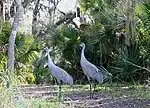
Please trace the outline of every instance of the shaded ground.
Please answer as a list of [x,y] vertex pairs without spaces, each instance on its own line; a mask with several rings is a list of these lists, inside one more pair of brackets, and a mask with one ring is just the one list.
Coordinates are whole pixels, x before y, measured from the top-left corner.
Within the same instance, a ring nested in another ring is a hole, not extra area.
[[[146,89],[136,88],[138,89],[124,87],[125,89],[118,88],[112,89],[108,88],[102,89],[102,86],[99,91],[98,89],[99,92],[95,92],[92,99],[90,99],[90,94],[88,91],[87,85],[86,87],[81,87],[83,86],[76,87],[74,91],[71,91],[70,87],[66,86],[68,87],[61,88],[64,90],[63,94],[63,98],[62,103],[66,104],[66,105],[70,106],[70,105],[76,108],[150,108],[150,98],[146,97],[146,96],[150,94],[148,90]],[[51,101],[53,96],[57,96],[58,92],[57,93],[58,89],[57,86],[45,86],[41,87],[35,86],[37,87],[32,86],[34,87],[23,87],[22,91],[23,91],[25,95],[23,96],[27,97],[31,96],[35,98],[45,98],[48,100],[46,101]],[[141,97],[142,95],[142,99]],[[70,91],[67,91],[68,90]]]
[[[90,93],[78,93],[71,95],[70,98],[73,99],[74,106],[77,108],[150,108],[150,99],[129,99],[125,98],[113,97],[106,94],[100,93],[96,93],[92,99],[90,99],[89,94]],[[63,103],[68,103],[66,102],[65,102]]]

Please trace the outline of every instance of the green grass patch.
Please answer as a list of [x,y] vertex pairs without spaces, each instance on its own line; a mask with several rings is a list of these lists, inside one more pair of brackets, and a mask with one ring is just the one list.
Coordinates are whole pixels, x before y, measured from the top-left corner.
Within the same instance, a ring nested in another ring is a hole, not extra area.
[[[129,98],[147,99],[150,99],[150,89],[145,87],[146,86],[138,84],[136,85],[130,85],[132,84],[126,85],[113,83],[111,84],[100,84],[96,86],[96,91],[99,93],[104,93],[110,95],[114,97]],[[69,94],[70,91],[70,94],[74,92],[76,93],[80,92],[78,93],[83,92],[88,92],[90,91],[90,87],[87,83],[87,85],[74,85],[74,89],[69,87],[70,86],[66,86],[65,88],[65,84],[63,88],[64,94]],[[92,86],[92,90],[94,89]]]
[[119,86],[114,86],[112,83],[111,85],[109,84],[105,85],[99,85],[98,88],[97,86],[98,92],[106,93],[116,97],[128,98],[132,98],[145,99],[150,99],[150,90],[143,85],[126,85],[122,86],[124,85],[121,86],[117,85]]

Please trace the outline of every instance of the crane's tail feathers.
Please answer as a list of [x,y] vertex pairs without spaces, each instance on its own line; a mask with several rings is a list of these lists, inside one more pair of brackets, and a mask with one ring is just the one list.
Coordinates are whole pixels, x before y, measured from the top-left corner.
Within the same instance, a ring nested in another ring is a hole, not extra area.
[[107,71],[109,70],[105,69],[102,65],[100,68],[100,72],[101,70],[104,74],[105,75],[106,75],[110,77],[114,76],[109,72]]
[[104,83],[106,81],[112,81],[112,74],[109,72],[107,72],[109,71],[102,66],[100,67],[99,68],[99,72],[103,73],[103,79]]

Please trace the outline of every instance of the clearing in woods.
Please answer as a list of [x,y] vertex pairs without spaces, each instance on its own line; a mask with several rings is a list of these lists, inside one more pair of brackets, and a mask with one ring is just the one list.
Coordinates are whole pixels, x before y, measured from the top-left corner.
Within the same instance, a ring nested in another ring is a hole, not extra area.
[[[74,89],[70,88],[69,86],[63,85],[62,90],[62,94],[63,98],[61,103],[65,104],[67,106],[71,106],[77,108],[150,108],[150,88],[140,85],[132,85],[128,86],[122,85],[101,85],[97,86],[97,88],[94,94],[92,99],[90,99],[89,90],[89,86],[87,85],[74,85]],[[56,85],[46,86],[37,86],[34,85],[30,86],[22,86],[21,89],[22,93],[23,91],[24,96],[28,98],[29,97],[40,99],[44,99],[48,101],[49,102],[53,102],[55,96],[56,98],[58,93],[58,91],[57,93],[58,88]]]

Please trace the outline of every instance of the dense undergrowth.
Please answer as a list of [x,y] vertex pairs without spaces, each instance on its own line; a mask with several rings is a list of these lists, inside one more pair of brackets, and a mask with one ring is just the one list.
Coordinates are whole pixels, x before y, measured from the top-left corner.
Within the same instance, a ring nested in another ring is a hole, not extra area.
[[[129,47],[125,43],[126,28],[124,23],[126,17],[125,8],[118,7],[108,8],[112,5],[107,2],[100,3],[100,1],[98,0],[88,2],[83,0],[83,7],[85,12],[89,12],[92,17],[93,21],[92,23],[81,24],[80,29],[78,30],[72,26],[68,24],[64,24],[57,28],[48,25],[48,28],[45,35],[38,37],[19,32],[17,34],[15,44],[15,69],[14,73],[10,73],[7,71],[8,55],[8,42],[10,34],[11,28],[11,24],[6,21],[0,21],[0,107],[4,108],[15,107],[25,107],[29,108],[34,107],[59,107],[57,106],[65,107],[65,105],[58,103],[57,98],[52,101],[54,102],[48,102],[42,99],[37,100],[33,98],[29,99],[24,98],[20,90],[19,85],[26,84],[56,84],[48,69],[46,65],[47,60],[43,58],[43,49],[46,45],[51,49],[50,54],[55,63],[64,69],[73,76],[74,84],[87,84],[87,80],[82,71],[80,64],[80,50],[79,45],[82,41],[86,44],[85,55],[88,60],[99,68],[99,67],[103,66],[113,75],[112,79],[113,83],[126,83],[132,85],[126,85],[122,87],[118,87],[118,85],[111,84],[107,85],[99,85],[97,88],[98,92],[110,94],[117,97],[134,98],[138,98],[145,99],[150,98],[149,86],[150,84],[150,33],[149,24],[150,20],[150,6],[148,2],[137,3],[135,10],[135,14],[134,19],[136,23],[133,28],[130,27],[131,31],[130,30],[129,36],[131,36],[131,42]],[[88,91],[89,86],[82,86],[83,87],[75,89],[77,91]],[[97,3],[98,6],[95,6],[93,2]],[[70,90],[66,86],[66,91]],[[130,22],[134,21],[131,17]],[[132,31],[135,26],[135,31]],[[132,34],[136,31],[135,35]]]
[[[45,34],[41,36],[35,36],[26,34],[19,31],[17,34],[15,44],[15,73],[17,76],[21,76],[25,78],[26,83],[33,84],[33,83],[40,84],[51,83],[51,84],[55,82],[46,66],[47,60],[43,58],[43,49],[46,45],[51,49],[50,54],[54,62],[59,66],[66,70],[70,74],[72,75],[75,83],[86,83],[87,79],[84,75],[81,68],[80,63],[80,50],[79,45],[82,41],[86,44],[85,55],[88,60],[99,68],[102,66],[106,68],[113,76],[113,82],[121,81],[122,82],[128,82],[133,84],[136,82],[142,83],[146,83],[150,76],[150,42],[149,15],[150,17],[149,8],[149,2],[145,1],[139,2],[135,2],[135,7],[130,8],[134,8],[135,15],[132,20],[132,10],[129,16],[130,25],[130,29],[128,35],[130,38],[130,44],[131,45],[127,46],[125,41],[126,37],[126,22],[123,23],[122,20],[126,21],[126,12],[130,7],[125,7],[126,3],[122,2],[114,2],[110,2],[104,1],[104,2],[97,0],[88,2],[83,0],[81,3],[81,9],[83,8],[84,11],[89,13],[93,20],[93,22],[80,23],[80,29],[75,29],[72,25],[68,24],[62,24],[57,28],[51,24],[46,26],[46,31],[43,31]],[[7,68],[8,51],[7,50],[8,46],[8,42],[11,29],[11,24],[6,21],[0,21],[0,70],[4,72]],[[93,5],[97,3],[97,6]]]

